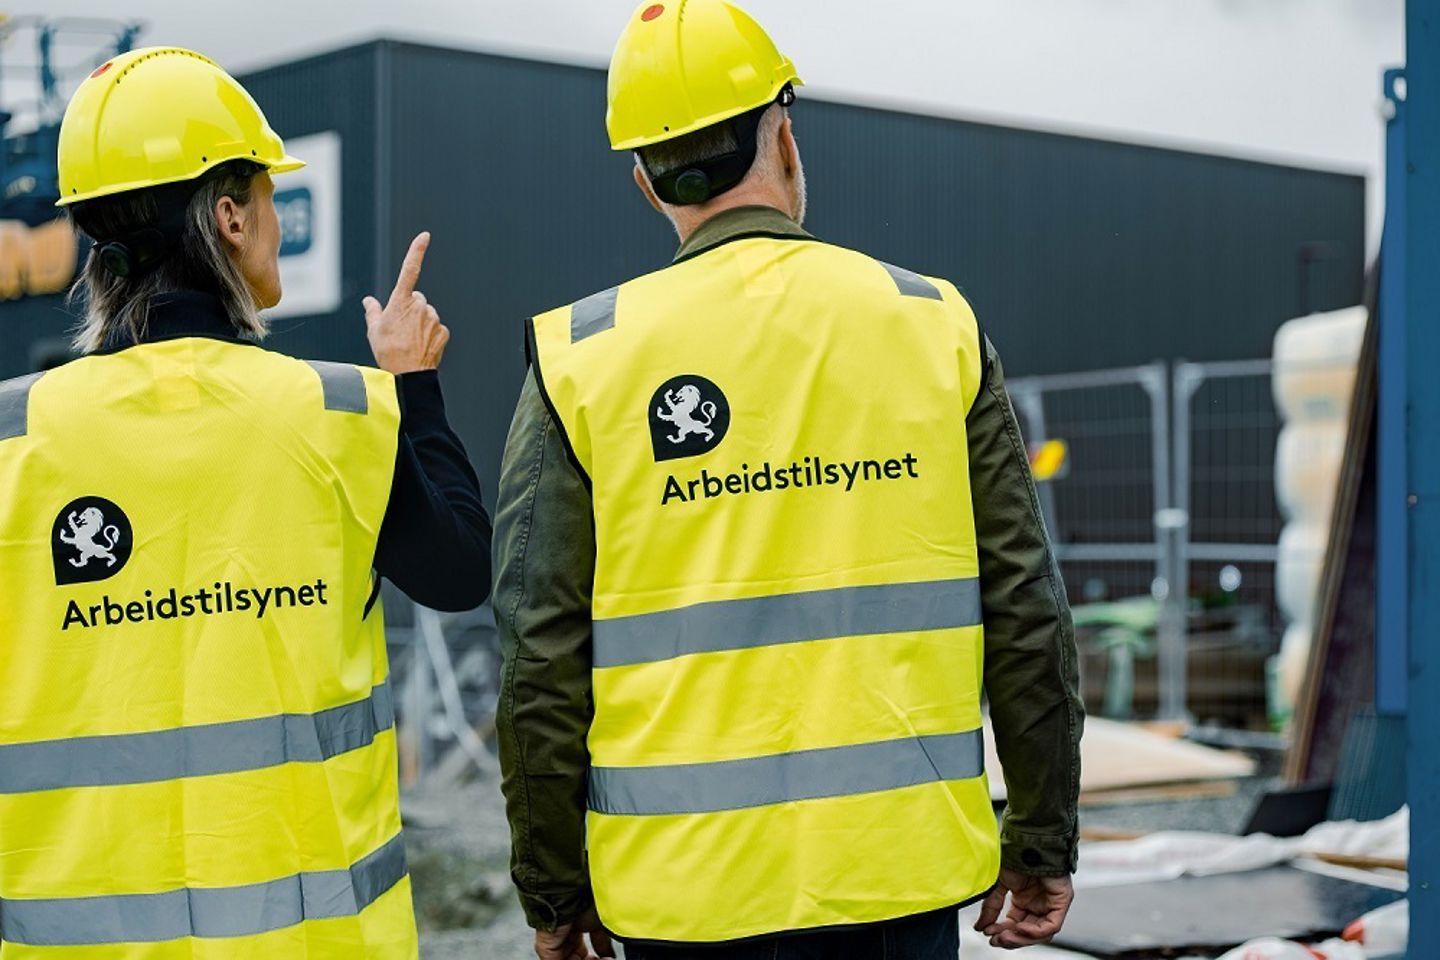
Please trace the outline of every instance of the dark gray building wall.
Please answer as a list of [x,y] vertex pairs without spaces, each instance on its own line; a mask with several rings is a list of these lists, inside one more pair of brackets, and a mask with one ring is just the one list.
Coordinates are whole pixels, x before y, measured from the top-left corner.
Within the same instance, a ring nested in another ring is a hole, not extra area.
[[[631,181],[629,157],[610,153],[604,127],[604,80],[599,71],[399,45],[393,49],[393,222],[388,235],[394,262],[417,231],[431,229],[436,270],[425,278],[425,289],[454,332],[443,374],[448,404],[492,502],[504,438],[524,371],[523,326],[526,318],[664,265],[673,251],[674,235],[665,221],[653,213]],[[442,102],[435,90],[450,91]],[[435,133],[448,125],[442,141]]]
[[[379,292],[373,284],[375,260],[384,244],[378,232],[385,197],[381,162],[389,143],[378,93],[385,86],[384,61],[377,45],[367,45],[277,67],[239,78],[264,110],[273,127],[284,137],[291,138],[333,130],[341,135],[341,174],[342,178],[341,231],[342,308],[328,316],[285,318],[274,322],[269,347],[299,356],[371,362],[360,303],[365,295]],[[283,177],[276,184],[283,189]]]
[[[812,186],[812,227],[825,237],[918,270],[951,278],[965,291],[1013,373],[1044,373],[1126,366],[1174,356],[1200,360],[1267,357],[1276,325],[1305,311],[1337,308],[1359,302],[1363,282],[1364,178],[1100,141],[801,101],[794,118]],[[1305,255],[1326,258],[1303,267]]]
[[[810,227],[822,238],[955,281],[970,297],[1013,375],[1131,365],[1158,358],[1221,359],[1266,356],[1277,324],[1308,309],[1330,309],[1359,301],[1363,271],[1364,183],[1357,177],[818,102],[803,93],[793,115],[810,184]],[[382,41],[241,77],[284,137],[337,129],[343,138],[343,307],[332,315],[279,321],[271,346],[303,356],[367,361],[360,297],[386,294],[410,237],[423,228],[435,235],[421,285],[455,332],[443,374],[451,412],[493,500],[502,443],[523,371],[522,319],[667,263],[676,238],[632,186],[629,156],[611,154],[604,134],[604,73],[594,70]],[[55,297],[0,304],[0,377],[26,372],[35,340],[60,335],[68,320]]]

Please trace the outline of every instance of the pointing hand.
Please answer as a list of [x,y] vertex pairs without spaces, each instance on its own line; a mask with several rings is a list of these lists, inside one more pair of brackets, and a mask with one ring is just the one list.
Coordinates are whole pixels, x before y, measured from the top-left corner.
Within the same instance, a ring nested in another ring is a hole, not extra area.
[[422,232],[412,241],[387,304],[383,308],[374,296],[364,298],[367,335],[378,366],[395,375],[438,368],[450,337],[449,329],[441,323],[438,312],[416,288],[424,258],[430,242],[430,233]]

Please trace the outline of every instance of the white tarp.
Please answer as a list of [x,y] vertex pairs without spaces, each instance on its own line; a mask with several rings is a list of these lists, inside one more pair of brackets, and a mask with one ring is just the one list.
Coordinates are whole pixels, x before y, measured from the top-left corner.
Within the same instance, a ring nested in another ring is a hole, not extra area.
[[[1300,838],[1278,838],[1261,834],[1239,837],[1229,835],[1179,831],[1161,832],[1130,841],[1089,843],[1082,846],[1075,882],[1077,889],[1172,880],[1186,875],[1203,876],[1255,870],[1318,854],[1404,860],[1408,857],[1409,825],[1408,807],[1386,819],[1373,822],[1322,822]],[[1394,881],[1384,876],[1348,871],[1345,876],[1393,888]]]

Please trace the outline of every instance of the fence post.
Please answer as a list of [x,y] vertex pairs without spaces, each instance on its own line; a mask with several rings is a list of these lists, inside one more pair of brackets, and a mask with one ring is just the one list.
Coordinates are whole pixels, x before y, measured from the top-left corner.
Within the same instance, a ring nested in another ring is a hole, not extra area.
[[[1013,385],[1010,393],[1012,402],[1017,405],[1033,435],[1021,437],[1028,443],[1041,443],[1050,440],[1044,410],[1044,396],[1042,391],[1029,389],[1014,390]],[[1044,520],[1052,539],[1058,535],[1054,493],[1050,483],[1038,483],[1037,488]]]
[[411,768],[404,786],[416,786],[423,782],[431,765],[431,746],[429,740],[428,724],[433,704],[433,697],[430,661],[425,650],[418,609],[409,633],[410,641],[410,670],[405,682],[403,699],[406,722],[403,735],[409,749]]
[[1182,551],[1179,539],[1184,535],[1185,517],[1173,507],[1172,430],[1168,368],[1164,361],[1157,361],[1142,372],[1141,384],[1150,399],[1151,415],[1154,512],[1153,520],[1157,554],[1157,574],[1151,591],[1160,605],[1157,631],[1158,713],[1161,720],[1184,720],[1188,718],[1186,703],[1187,679],[1187,585],[1181,577]]
[[[1172,423],[1175,456],[1174,467],[1174,488],[1175,492],[1172,541],[1176,554],[1174,569],[1177,585],[1176,614],[1188,657],[1188,604],[1190,579],[1191,543],[1193,535],[1192,512],[1192,468],[1193,446],[1192,416],[1194,396],[1207,377],[1203,365],[1180,361],[1174,371]],[[1181,682],[1182,697],[1188,689],[1188,661],[1182,660]],[[1180,712],[1169,718],[1189,720],[1190,716],[1182,699]]]

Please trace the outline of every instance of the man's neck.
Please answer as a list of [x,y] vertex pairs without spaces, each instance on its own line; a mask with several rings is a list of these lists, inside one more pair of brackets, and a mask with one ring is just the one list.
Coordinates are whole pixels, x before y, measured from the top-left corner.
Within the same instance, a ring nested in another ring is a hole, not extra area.
[[703,225],[723,213],[743,207],[769,207],[792,219],[794,215],[788,199],[775,190],[742,186],[700,206],[674,208],[674,223],[682,244],[686,241]]
[[677,261],[690,258],[739,237],[750,236],[789,237],[799,239],[814,239],[804,229],[782,210],[762,204],[743,207],[733,207],[711,217],[694,230],[679,247],[675,255]]

